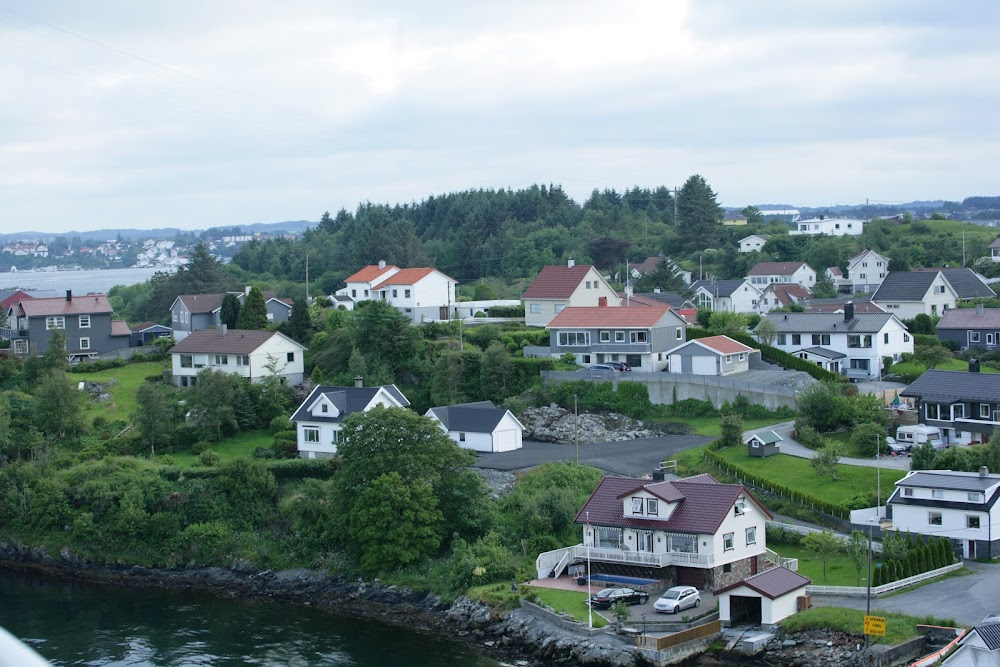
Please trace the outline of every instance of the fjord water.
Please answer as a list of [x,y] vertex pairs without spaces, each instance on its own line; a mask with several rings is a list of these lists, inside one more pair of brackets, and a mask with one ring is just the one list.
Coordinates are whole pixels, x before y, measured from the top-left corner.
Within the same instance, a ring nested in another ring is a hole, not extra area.
[[230,666],[247,665],[304,667],[323,666],[380,667],[495,667],[497,662],[474,653],[461,643],[351,616],[349,602],[343,610],[344,615],[336,615],[312,607],[278,602],[220,598],[199,592],[125,588],[66,581],[0,570],[0,625],[21,639],[54,665],[133,667]]

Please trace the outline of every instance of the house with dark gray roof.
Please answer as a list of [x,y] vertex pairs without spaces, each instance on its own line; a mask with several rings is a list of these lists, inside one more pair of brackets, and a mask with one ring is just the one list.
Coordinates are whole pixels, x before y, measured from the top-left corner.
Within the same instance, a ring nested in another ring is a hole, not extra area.
[[[903,353],[913,353],[913,338],[899,319],[891,313],[869,313],[855,314],[852,303],[846,303],[844,313],[768,313],[763,320],[772,324],[777,333],[771,345],[834,372],[842,374],[852,379],[878,378],[885,371],[885,357],[899,362]],[[755,335],[760,329],[759,323]]]
[[939,272],[944,276],[955,291],[959,301],[980,298],[993,298],[997,294],[985,283],[985,278],[968,268],[918,268],[916,272]]
[[471,403],[431,408],[424,414],[436,421],[449,436],[462,448],[483,452],[500,452],[520,449],[522,445],[523,425],[509,410],[498,408],[489,400]]
[[941,315],[948,310],[955,307],[959,298],[957,292],[941,271],[913,271],[909,272],[891,272],[887,274],[872,296],[871,300],[900,319],[911,319],[920,314]]
[[962,350],[972,349],[995,350],[1000,344],[1000,308],[984,308],[982,304],[977,304],[975,308],[955,308],[946,312],[936,326],[937,336],[944,341],[953,341],[958,348]]
[[583,543],[543,553],[535,560],[538,578],[559,576],[573,563],[589,558],[592,572],[610,572],[616,568],[618,573],[660,580],[672,585],[690,585],[703,590],[713,590],[745,579],[766,568],[765,522],[773,516],[742,484],[722,484],[708,474],[670,481],[609,477],[604,478],[576,516],[575,522],[582,527]]
[[985,443],[1000,424],[1000,374],[978,372],[980,368],[978,361],[972,360],[969,365],[969,371],[928,370],[899,395],[914,400],[918,423],[939,428],[945,444],[968,444]]
[[887,502],[887,516],[892,522],[892,530],[934,537],[947,537],[960,550],[965,559],[990,558],[1000,555],[1000,529],[1000,511],[997,507],[997,501],[1000,497],[1000,474],[992,473],[984,466],[977,472],[959,472],[947,470],[932,470],[912,471],[895,483],[895,489]]
[[745,313],[757,312],[763,286],[759,288],[752,285],[746,280],[738,280],[705,279],[696,281],[690,287],[693,296],[693,300],[698,308],[716,311],[738,312]]
[[870,293],[876,290],[889,272],[889,258],[870,249],[866,249],[848,260],[847,269],[847,274],[844,278],[847,288],[852,292],[859,292]]
[[[170,308],[171,314],[171,327],[174,339],[180,342],[192,332],[204,329],[217,328],[222,324],[221,317],[222,303],[227,293],[181,295],[176,297]],[[290,318],[293,302],[290,298],[279,297],[270,291],[263,291],[268,321],[276,323],[286,321]],[[242,292],[231,292],[242,305],[251,288],[247,286]]]
[[322,385],[317,385],[295,411],[290,419],[296,426],[298,452],[301,458],[331,458],[336,454],[343,422],[350,415],[379,408],[392,409],[404,409],[411,403],[394,384],[368,387],[363,386],[362,379],[358,376],[353,387]]
[[1000,667],[1000,620],[992,617],[969,630],[958,640],[955,650],[941,662],[942,667]]

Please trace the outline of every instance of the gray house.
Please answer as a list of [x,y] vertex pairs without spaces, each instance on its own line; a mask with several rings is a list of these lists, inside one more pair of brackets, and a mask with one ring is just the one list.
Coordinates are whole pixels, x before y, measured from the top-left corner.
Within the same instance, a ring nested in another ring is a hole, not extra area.
[[[174,339],[179,342],[193,332],[199,330],[219,327],[221,323],[221,305],[227,293],[214,293],[212,294],[186,295],[178,296],[171,306],[171,327]],[[269,322],[283,322],[291,317],[292,299],[277,297],[272,291],[263,291]],[[243,292],[232,292],[242,305],[251,288],[247,287]]]
[[782,439],[774,430],[769,430],[752,434],[747,440],[748,452],[751,457],[768,457],[780,453],[780,443]]
[[74,296],[68,289],[65,297],[24,299],[12,307],[11,346],[15,354],[24,356],[30,353],[43,354],[47,348],[50,338],[55,331],[62,331],[66,336],[66,346],[69,359],[73,362],[96,357],[129,347],[131,333],[125,321],[112,319],[112,308],[104,294],[89,294],[85,296]]
[[958,308],[947,311],[943,316],[937,326],[937,334],[940,339],[946,341],[952,341],[961,349],[978,349],[993,350],[1000,346],[1000,309],[995,308],[987,309],[978,303],[975,309],[967,308]]
[[915,399],[915,410],[919,423],[939,428],[946,443],[951,444],[974,444],[987,442],[1000,423],[1000,374],[980,374],[978,361],[971,361],[969,371],[928,370],[900,394],[902,397]]

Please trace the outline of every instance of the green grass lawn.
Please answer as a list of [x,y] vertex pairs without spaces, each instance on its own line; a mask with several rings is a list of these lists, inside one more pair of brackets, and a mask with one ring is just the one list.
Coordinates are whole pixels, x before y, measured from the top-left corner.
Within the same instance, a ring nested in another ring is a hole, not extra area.
[[[558,612],[563,612],[571,616],[577,621],[584,623],[588,623],[588,608],[586,604],[587,594],[586,590],[576,591],[536,587],[532,587],[524,592],[529,600],[535,595],[542,603]],[[604,627],[609,622],[594,609],[593,618],[593,627]]]
[[[813,469],[808,460],[784,454],[763,458],[750,458],[746,446],[725,448],[717,452],[727,461],[758,477],[786,487],[799,490],[821,500],[845,506],[859,496],[864,496],[877,489],[877,468],[840,464],[837,469],[838,480],[819,476]],[[881,488],[883,503],[894,487],[894,483],[906,475],[903,470],[881,469]]]
[[[720,417],[716,416],[704,417],[681,417],[671,416],[664,418],[664,421],[683,423],[691,425],[694,429],[695,435],[703,436],[716,437],[721,435]],[[770,417],[769,418],[753,419],[747,419],[744,423],[744,430],[757,430],[772,426],[789,420]]]
[[[836,607],[817,607],[793,615],[781,623],[786,633],[793,633],[811,629],[834,630],[861,636],[863,632],[865,611]],[[873,614],[886,617],[886,637],[877,639],[878,643],[895,644],[920,635],[915,626],[922,624],[955,627],[953,619],[941,619],[930,616],[915,617],[897,613],[887,613],[873,609]]]
[[[273,443],[273,436],[267,429],[246,431],[212,444],[211,449],[219,454],[221,458],[221,463],[227,463],[239,459],[250,459],[257,447],[269,448]],[[189,451],[174,453],[158,457],[159,461],[172,460],[177,466],[188,467],[199,465],[198,456]]]
[[798,559],[798,574],[808,577],[817,585],[841,586],[864,586],[866,572],[862,571],[860,585],[853,562],[845,552],[839,552],[828,557],[826,569],[827,575],[824,580],[822,561],[816,553],[796,544],[777,543],[769,541],[767,547],[785,557]]
[[93,402],[89,404],[88,413],[90,419],[99,416],[105,417],[108,421],[119,420],[128,421],[136,406],[136,392],[148,376],[159,375],[166,366],[161,362],[143,362],[92,373],[67,373],[74,384],[82,381],[101,382],[113,378],[119,383],[110,388],[111,400],[101,403]]
[[842,456],[858,458],[869,458],[868,454],[859,450],[852,442],[853,431],[840,431],[842,432],[824,433],[823,437],[832,442],[837,443],[840,447]]
[[[924,365],[914,360],[906,362],[899,362],[893,365],[890,369],[892,373],[903,374],[921,374],[928,369]],[[968,369],[968,361],[961,359],[952,359],[937,368],[939,370],[947,370],[964,371]],[[1000,373],[1000,370],[986,365],[981,365],[981,373]]]

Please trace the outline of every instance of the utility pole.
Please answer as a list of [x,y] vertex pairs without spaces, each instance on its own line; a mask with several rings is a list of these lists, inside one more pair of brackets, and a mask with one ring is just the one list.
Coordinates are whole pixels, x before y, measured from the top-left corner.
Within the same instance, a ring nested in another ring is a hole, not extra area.
[[674,222],[675,226],[679,226],[678,215],[679,215],[678,210],[678,196],[679,190],[675,185],[674,190]]
[[308,307],[309,304],[309,292],[308,288],[309,278],[309,253],[307,247],[305,255],[305,302]]
[[574,436],[576,455],[576,462],[579,466],[579,442],[578,431],[579,427],[578,418],[578,398],[576,394],[574,394]]

